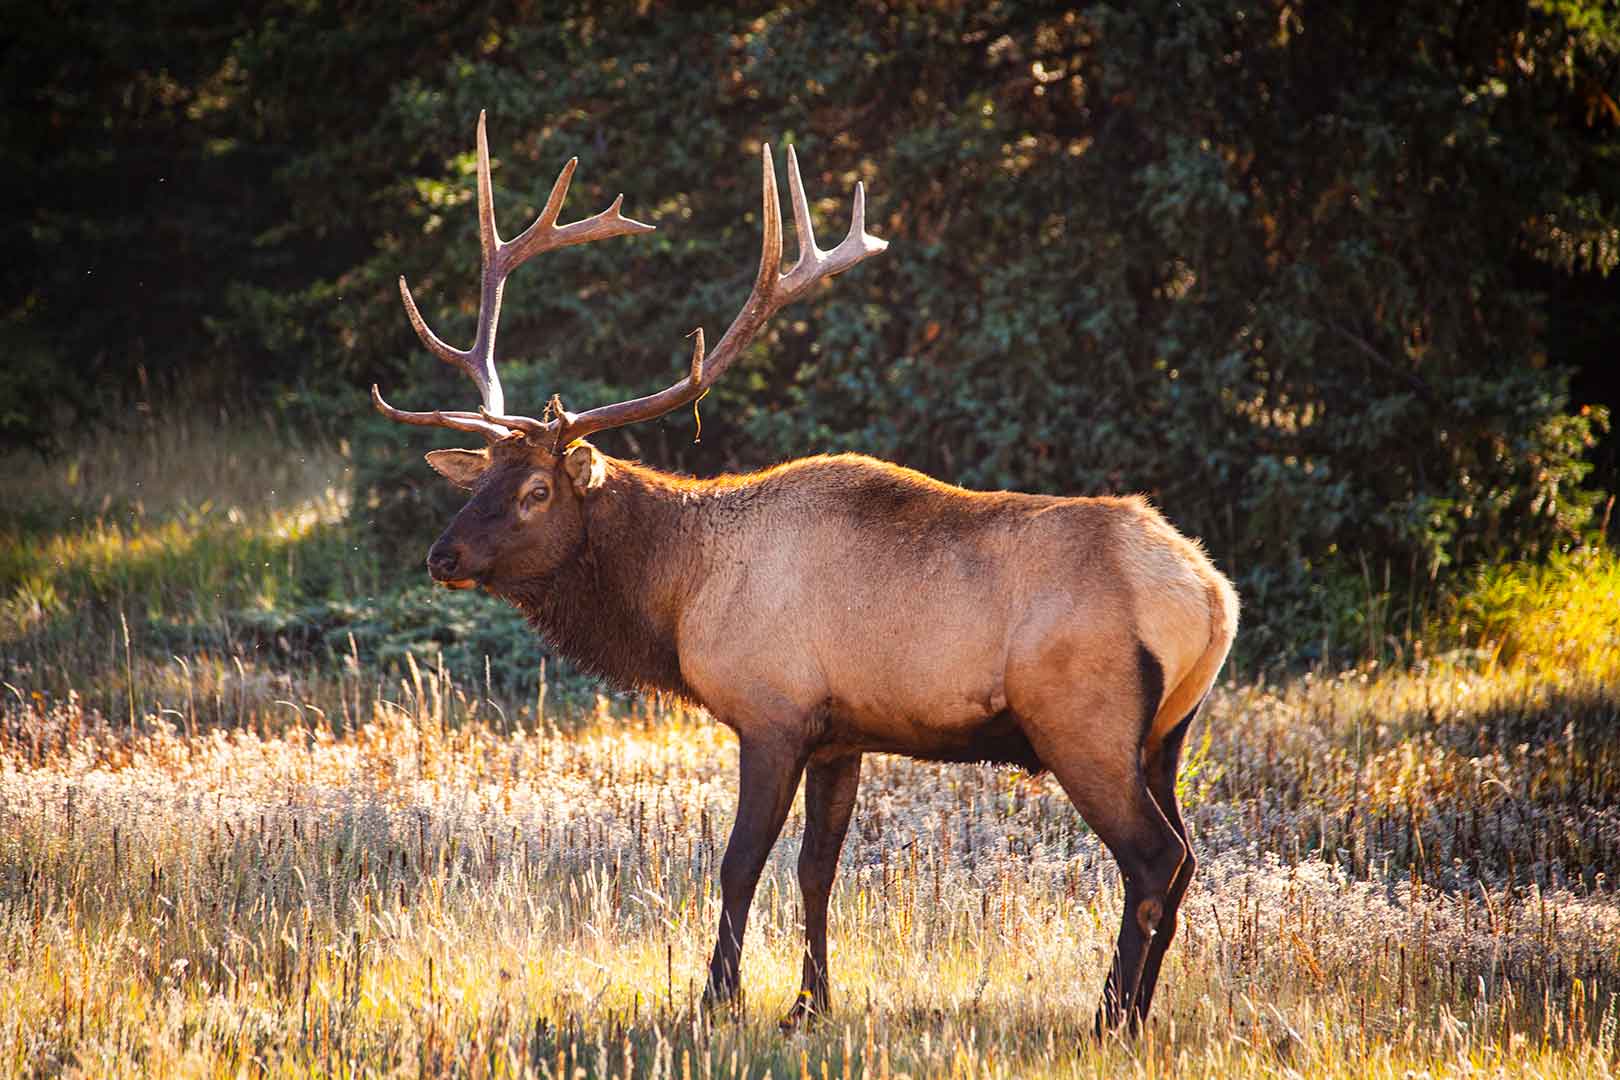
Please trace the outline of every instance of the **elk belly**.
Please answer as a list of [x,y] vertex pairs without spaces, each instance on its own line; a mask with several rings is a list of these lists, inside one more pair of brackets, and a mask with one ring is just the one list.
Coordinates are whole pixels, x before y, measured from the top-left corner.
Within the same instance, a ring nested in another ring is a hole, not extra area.
[[819,721],[820,737],[816,756],[836,757],[851,751],[897,754],[929,761],[1016,765],[1033,773],[1045,770],[1013,712],[1006,708],[970,723],[955,722],[943,725],[914,717],[878,715],[849,708],[834,700],[825,703]]

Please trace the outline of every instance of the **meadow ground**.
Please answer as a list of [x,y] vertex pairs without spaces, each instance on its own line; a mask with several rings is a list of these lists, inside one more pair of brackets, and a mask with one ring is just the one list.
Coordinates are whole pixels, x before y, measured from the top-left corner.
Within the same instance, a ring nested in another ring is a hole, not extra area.
[[0,953],[0,1069],[18,1075],[525,1076],[1612,1076],[1620,1071],[1620,573],[1611,555],[1586,555],[1555,572],[1503,570],[1448,616],[1483,629],[1474,650],[1275,682],[1248,672],[1218,691],[1194,733],[1182,781],[1200,863],[1148,1032],[1135,1044],[1088,1034],[1120,910],[1116,870],[1050,779],[1003,770],[870,760],[831,908],[834,1011],[815,1031],[784,1038],[775,1026],[797,990],[801,936],[794,866],[802,817],[796,809],[760,886],[744,956],[744,1007],[707,1016],[696,1001],[719,912],[715,875],[735,801],[735,744],[722,728],[681,708],[615,698],[564,710],[406,659],[393,668],[359,654],[307,664],[198,644],[172,628],[270,604],[312,552],[341,553],[341,497],[329,487],[342,458],[312,451],[270,499],[232,498],[232,477],[216,477],[207,507],[175,492],[126,513],[86,482],[0,531]]

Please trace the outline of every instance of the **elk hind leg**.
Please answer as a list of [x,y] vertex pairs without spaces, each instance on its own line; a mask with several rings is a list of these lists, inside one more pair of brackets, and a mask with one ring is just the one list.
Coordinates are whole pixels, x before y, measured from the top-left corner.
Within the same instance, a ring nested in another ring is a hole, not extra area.
[[1188,851],[1185,844],[1160,811],[1139,771],[1111,806],[1098,799],[1080,810],[1117,861],[1125,886],[1124,906],[1114,956],[1105,984],[1096,1020],[1098,1034],[1118,1028],[1128,1018],[1135,1032],[1139,1015],[1137,1004],[1148,954],[1169,909],[1171,892]]
[[1149,789],[1157,805],[1186,847],[1186,854],[1168,891],[1163,915],[1149,947],[1135,1003],[1136,1014],[1133,1021],[1139,1025],[1146,1020],[1151,1005],[1163,960],[1177,930],[1179,908],[1196,870],[1196,861],[1177,797],[1176,786],[1183,744],[1187,731],[1202,705],[1201,701],[1155,746],[1145,751],[1144,772]]
[[[1188,847],[1153,797],[1144,773],[1140,751],[1145,725],[1157,710],[1162,689],[1160,668],[1147,649],[1139,647],[1138,665],[1090,670],[1084,679],[1067,679],[1062,686],[1048,677],[1018,710],[1023,726],[1041,761],[1048,766],[1083,818],[1115,858],[1125,883],[1125,904],[1116,946],[1096,1021],[1098,1033],[1116,1028],[1135,1014],[1134,1004],[1149,948],[1162,920]],[[1077,696],[1071,691],[1076,685],[1087,688]],[[1067,700],[1062,700],[1061,690],[1070,690]]]
[[1229,588],[1212,591],[1211,609],[1216,618],[1209,645],[1193,669],[1174,687],[1150,721],[1141,754],[1146,779],[1156,803],[1186,845],[1187,855],[1170,890],[1164,916],[1147,956],[1137,1000],[1134,1022],[1140,1024],[1148,1015],[1164,958],[1177,930],[1179,908],[1195,872],[1196,863],[1176,795],[1176,786],[1184,741],[1193,720],[1201,712],[1231,646],[1236,626],[1236,599]]

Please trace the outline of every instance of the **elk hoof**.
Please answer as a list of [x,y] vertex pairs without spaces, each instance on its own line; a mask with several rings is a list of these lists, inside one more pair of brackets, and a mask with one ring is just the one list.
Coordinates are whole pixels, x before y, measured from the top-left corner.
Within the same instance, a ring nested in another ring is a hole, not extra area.
[[788,1013],[781,1018],[778,1025],[782,1035],[791,1035],[802,1029],[808,1031],[815,1027],[822,1011],[814,1005],[812,992],[808,990],[801,990],[797,999]]
[[712,983],[706,987],[701,1000],[701,1007],[704,1012],[717,1014],[727,1013],[740,1016],[743,1010],[744,998],[739,985],[717,985]]

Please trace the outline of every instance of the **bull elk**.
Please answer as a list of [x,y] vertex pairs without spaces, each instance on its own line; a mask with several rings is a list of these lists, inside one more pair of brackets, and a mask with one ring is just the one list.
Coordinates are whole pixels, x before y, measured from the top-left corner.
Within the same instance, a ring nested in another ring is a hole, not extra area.
[[855,802],[863,754],[891,753],[938,761],[1007,763],[1052,774],[1117,861],[1126,886],[1123,919],[1097,1017],[1098,1031],[1144,1019],[1195,863],[1174,790],[1182,741],[1235,639],[1237,595],[1200,549],[1139,497],[1074,498],[964,490],[896,465],[849,453],[796,460],[749,475],[694,480],[605,455],[584,439],[592,433],[660,416],[703,395],[777,311],[888,246],[865,231],[863,186],[855,185],[850,232],[832,251],[818,249],[793,148],[787,150],[787,172],[800,258],[784,275],[779,200],[770,147],[763,147],[763,251],[750,296],[712,353],[699,330],[686,376],[658,393],[573,414],[554,396],[540,419],[506,413],[495,361],[496,329],[505,277],[529,257],[556,248],[651,230],[621,214],[622,196],[593,218],[556,225],[577,158],[564,166],[536,222],[511,241],[496,232],[483,116],[477,130],[478,207],[482,253],[481,296],[475,343],[465,351],[448,346],[427,327],[402,276],[400,290],[409,320],[428,350],[471,376],[483,399],[478,411],[401,412],[372,390],[375,407],[392,420],[482,435],[484,449],[432,451],[429,464],[472,496],[428,554],[430,576],[449,588],[481,588],[517,606],[560,653],[614,684],[673,694],[699,704],[736,733],[740,748],[739,806],[720,870],[722,910],[704,998],[735,999],[744,930],[758,879],[803,776],[805,831],[798,866],[806,923],[802,991],[783,1024],[790,1027],[829,1008],[826,931],[828,896]]

